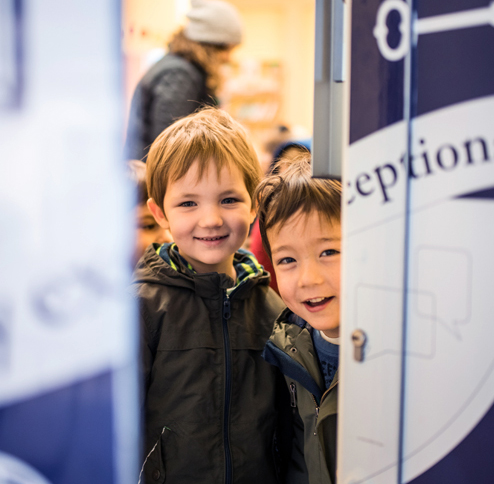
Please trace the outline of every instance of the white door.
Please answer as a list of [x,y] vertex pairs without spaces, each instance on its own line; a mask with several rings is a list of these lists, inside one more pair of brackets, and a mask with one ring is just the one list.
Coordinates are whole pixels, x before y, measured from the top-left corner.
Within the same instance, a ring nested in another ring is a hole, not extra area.
[[[343,279],[344,291],[338,462],[339,483],[382,483],[493,482],[494,465],[488,454],[494,439],[494,416],[491,407],[494,400],[494,355],[490,349],[494,328],[491,322],[493,312],[494,232],[494,91],[492,59],[494,52],[493,8],[488,1],[442,0],[413,4],[400,0],[370,1],[352,0],[350,119],[350,139],[344,171],[345,194],[343,227],[344,233]],[[357,328],[367,335],[362,362],[355,360],[351,336]]]

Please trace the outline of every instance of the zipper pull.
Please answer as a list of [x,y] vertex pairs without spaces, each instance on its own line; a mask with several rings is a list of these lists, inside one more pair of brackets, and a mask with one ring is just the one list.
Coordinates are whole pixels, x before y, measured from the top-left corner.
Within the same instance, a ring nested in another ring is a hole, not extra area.
[[319,415],[319,408],[320,407],[316,406],[315,413],[315,419],[314,436],[318,435],[317,434],[317,429],[316,431],[318,417]]
[[297,406],[296,391],[296,387],[294,383],[292,381],[289,386],[290,398],[290,403],[292,408],[296,408]]
[[230,300],[228,295],[227,294],[225,300],[224,298],[223,307],[223,318],[227,320],[231,317],[231,313]]

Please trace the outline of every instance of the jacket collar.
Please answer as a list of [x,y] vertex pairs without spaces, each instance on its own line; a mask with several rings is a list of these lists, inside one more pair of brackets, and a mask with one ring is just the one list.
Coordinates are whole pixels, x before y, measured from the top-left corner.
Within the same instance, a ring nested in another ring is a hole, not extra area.
[[312,327],[305,321],[287,308],[280,314],[275,323],[272,334],[264,349],[263,356],[266,361],[280,369],[282,373],[298,382],[314,396],[318,405],[324,393],[324,384],[312,339]]
[[[162,251],[158,244],[153,244],[147,248],[143,256],[138,263],[134,272],[133,283],[141,283],[145,282],[186,288],[194,291],[201,297],[214,299],[218,297],[218,289],[227,290],[235,287],[234,282],[228,275],[214,272],[199,274],[187,267],[187,262],[177,252],[178,258],[172,253],[168,255],[168,259],[175,264],[178,270],[157,253]],[[251,273],[242,279],[242,284],[236,286],[235,298],[243,299],[248,296],[250,288],[257,284],[268,285],[270,278],[269,274],[263,270],[262,266],[257,263],[258,270]],[[235,256],[236,263],[244,265],[250,257],[255,260],[254,256],[247,251],[240,250]]]

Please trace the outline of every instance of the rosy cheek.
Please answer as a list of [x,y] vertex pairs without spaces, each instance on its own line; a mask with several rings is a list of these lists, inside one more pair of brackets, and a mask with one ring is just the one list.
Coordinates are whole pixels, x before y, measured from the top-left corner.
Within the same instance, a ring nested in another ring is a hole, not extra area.
[[280,281],[283,281],[283,274],[278,275],[277,273],[278,290],[279,288],[280,295],[285,302],[290,300],[290,292],[288,286],[282,282],[280,285]]

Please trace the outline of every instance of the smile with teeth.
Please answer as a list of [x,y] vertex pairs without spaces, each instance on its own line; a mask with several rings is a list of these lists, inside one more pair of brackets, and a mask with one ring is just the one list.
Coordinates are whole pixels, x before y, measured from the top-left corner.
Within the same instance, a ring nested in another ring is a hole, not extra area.
[[305,304],[311,307],[316,307],[326,303],[327,302],[331,299],[333,298],[331,297],[318,297],[316,298],[308,299],[303,302]]
[[227,237],[227,235],[225,235],[223,236],[205,237],[194,237],[197,239],[203,241],[214,241],[221,240]]

